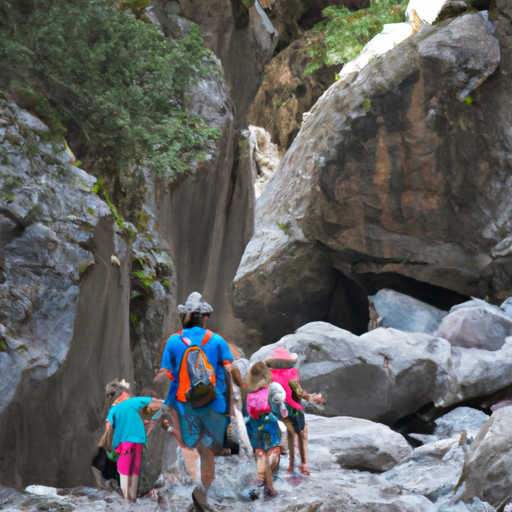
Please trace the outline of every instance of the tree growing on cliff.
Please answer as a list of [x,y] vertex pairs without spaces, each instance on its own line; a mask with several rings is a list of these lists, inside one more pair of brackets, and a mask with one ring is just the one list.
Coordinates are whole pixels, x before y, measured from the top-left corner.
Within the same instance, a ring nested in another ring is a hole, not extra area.
[[405,20],[405,13],[409,0],[371,0],[370,7],[356,11],[351,11],[343,5],[335,5],[327,7],[322,11],[327,20],[319,23],[313,29],[314,33],[323,32],[324,38],[320,38],[321,43],[316,44],[309,49],[310,55],[317,58],[306,68],[306,72],[312,72],[324,65],[331,65],[347,63],[357,57],[365,45],[369,41],[382,30],[384,24],[401,22]]
[[[138,21],[134,16],[114,9],[112,0],[0,0],[0,87],[18,93],[18,97],[28,105],[43,105],[47,114],[49,105],[63,125],[79,125],[89,153],[102,168],[113,174],[124,172],[129,167],[145,164],[156,174],[171,180],[206,159],[211,145],[218,135],[216,130],[210,128],[199,118],[186,111],[186,93],[191,83],[202,77],[220,74],[220,69],[216,60],[205,46],[196,26],[192,25],[191,33],[180,40],[166,40],[156,26]],[[30,91],[46,98],[38,103]],[[54,119],[53,124],[62,137],[62,128]]]

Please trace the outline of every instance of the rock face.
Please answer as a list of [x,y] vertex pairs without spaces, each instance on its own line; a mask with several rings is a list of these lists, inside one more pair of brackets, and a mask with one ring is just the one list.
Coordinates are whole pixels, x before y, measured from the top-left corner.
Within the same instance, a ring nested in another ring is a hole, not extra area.
[[257,1],[249,10],[240,1],[220,0],[205,3],[200,0],[181,0],[177,1],[158,0],[154,1],[154,14],[169,36],[182,33],[180,17],[199,24],[200,32],[206,43],[222,62],[226,80],[233,93],[233,99],[236,105],[236,116],[237,126],[245,127],[245,116],[260,84],[264,66],[270,59],[277,44],[278,33]]
[[314,455],[314,459],[337,463],[342,467],[348,469],[356,469],[361,471],[380,472],[390,469],[407,458],[411,454],[412,450],[405,438],[383,425],[358,418],[346,417],[323,418],[317,416],[307,415],[309,449]]
[[[234,282],[236,314],[259,332],[263,343],[269,342],[309,321],[326,319],[337,280],[335,269],[360,286],[368,295],[385,286],[402,290],[432,286],[453,292],[463,295],[489,296],[494,301],[509,296],[512,284],[506,270],[510,260],[507,240],[512,236],[509,211],[510,187],[507,170],[512,163],[509,153],[499,150],[500,144],[508,145],[508,110],[510,91],[506,76],[508,63],[488,81],[500,62],[500,46],[483,16],[473,12],[436,27],[428,27],[369,64],[360,73],[337,82],[321,97],[276,171],[273,179],[258,201],[255,233],[244,254]],[[504,33],[511,23],[503,21],[496,34]],[[505,41],[502,50],[508,56],[510,49]],[[479,87],[473,99],[464,101]]]
[[323,392],[327,399],[324,415],[330,416],[352,416],[392,424],[399,418],[415,412],[423,405],[433,402],[439,406],[447,407],[471,398],[487,396],[512,384],[512,339],[508,338],[502,349],[495,351],[452,347],[448,341],[438,337],[421,333],[407,333],[392,329],[378,328],[359,337],[326,323],[316,322],[303,327],[274,344],[263,347],[251,357],[251,363],[265,359],[266,355],[276,346],[282,346],[299,355],[298,366],[302,388],[309,392]]
[[512,408],[506,407],[495,412],[479,431],[466,456],[461,481],[465,483],[465,490],[462,499],[469,500],[475,496],[488,502],[497,508],[504,500],[510,496],[512,456],[512,441],[510,435],[510,430],[512,426]]
[[435,334],[443,319],[448,313],[403,294],[387,289],[382,289],[377,294],[370,297],[376,310],[378,317],[382,318],[381,326],[390,327],[405,331],[414,332],[421,332],[429,334]]
[[313,59],[307,52],[308,47],[316,43],[318,37],[307,33],[291,44],[272,59],[265,69],[262,83],[249,110],[247,118],[250,124],[262,127],[270,133],[273,141],[284,152],[290,147],[301,126],[303,113],[308,111],[334,81],[336,72],[340,66],[323,66],[312,73],[304,73],[306,66],[311,63]]
[[436,334],[450,341],[451,345],[469,348],[478,348],[488,350],[497,350],[501,348],[505,342],[505,338],[512,335],[512,319],[503,312],[496,311],[492,309],[483,307],[459,308],[444,318]]
[[[211,79],[201,81],[192,88],[189,109],[204,119],[210,126],[218,129],[221,135],[216,143],[215,154],[194,173],[182,177],[175,181],[170,188],[163,180],[148,176],[146,181],[147,195],[147,206],[157,225],[160,238],[167,243],[172,257],[177,284],[177,303],[182,304],[193,290],[198,290],[213,307],[214,311],[208,327],[214,330],[219,330],[235,343],[244,338],[237,333],[245,331],[233,317],[229,300],[231,284],[245,247],[253,232],[254,204],[254,192],[250,165],[246,158],[234,163],[234,122],[233,105],[224,82]],[[172,328],[180,328],[175,320]]]
[[[43,123],[15,105],[2,101],[0,105],[0,174],[0,323],[4,325],[0,353],[0,479],[4,485],[20,488],[30,483],[67,486],[94,483],[90,466],[95,446],[103,428],[104,385],[117,377],[133,380],[133,371],[128,330],[131,254],[106,205],[92,191],[95,179],[69,163],[63,145],[41,144],[38,133],[48,130]],[[118,259],[118,265],[111,264],[112,255]]]

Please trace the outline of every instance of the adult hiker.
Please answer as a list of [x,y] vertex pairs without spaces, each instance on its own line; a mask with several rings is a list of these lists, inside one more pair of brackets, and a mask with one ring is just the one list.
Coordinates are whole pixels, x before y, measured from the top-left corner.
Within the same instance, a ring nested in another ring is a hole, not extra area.
[[113,429],[113,436],[112,447],[118,455],[117,468],[120,475],[121,488],[125,499],[132,502],[136,501],[141,468],[143,448],[147,441],[145,428],[141,413],[147,418],[151,416],[159,410],[162,405],[163,401],[150,397],[143,397],[126,398],[111,408],[107,417],[107,434]]
[[[247,397],[246,406],[249,417],[246,422],[248,435],[253,449],[256,462],[257,478],[253,485],[264,485],[264,490],[270,497],[277,494],[273,485],[273,477],[278,470],[280,459],[280,450],[281,432],[277,417],[273,414],[271,400],[269,393],[270,386],[274,386],[274,396],[286,394],[283,389],[278,383],[272,383],[272,375],[264,362],[257,362],[250,368],[247,378]],[[288,416],[285,408],[281,415]]]
[[308,454],[307,447],[307,425],[305,421],[305,417],[301,403],[301,399],[309,400],[321,404],[325,402],[321,394],[310,394],[305,392],[301,387],[299,381],[299,374],[295,366],[298,360],[297,354],[291,354],[283,347],[278,346],[273,349],[271,353],[266,356],[265,363],[269,368],[272,375],[273,382],[277,382],[284,388],[286,395],[286,400],[285,404],[288,414],[285,418],[281,415],[282,420],[286,426],[287,430],[289,458],[288,474],[294,471],[294,466],[295,457],[294,448],[294,436],[298,435],[298,443],[301,462],[300,468],[300,472],[309,476]]
[[227,392],[225,374],[225,369],[229,368],[233,360],[233,356],[227,342],[219,335],[214,333],[206,328],[208,319],[213,310],[198,292],[193,292],[187,299],[184,305],[178,305],[183,330],[170,336],[165,345],[162,357],[161,368],[166,371],[171,383],[168,396],[165,402],[175,413],[176,426],[173,430],[180,445],[197,450],[201,461],[201,482],[203,487],[197,486],[193,493],[194,504],[198,510],[209,508],[206,502],[206,492],[213,481],[215,469],[215,455],[225,451],[226,432],[229,424],[229,411],[230,405],[226,399]]

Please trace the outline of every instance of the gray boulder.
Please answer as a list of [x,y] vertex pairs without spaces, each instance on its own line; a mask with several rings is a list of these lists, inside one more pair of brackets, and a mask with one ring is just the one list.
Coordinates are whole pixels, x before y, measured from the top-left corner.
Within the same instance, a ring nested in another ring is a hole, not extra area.
[[443,319],[448,313],[432,306],[407,295],[388,289],[382,289],[374,295],[370,296],[379,317],[382,317],[382,327],[390,327],[404,331],[415,332],[420,332],[430,334],[435,334]]
[[453,347],[451,352],[450,373],[451,377],[443,397],[436,405],[446,407],[458,403],[470,398],[488,396],[512,384],[512,338],[507,338],[501,349],[494,351],[485,350],[473,348]]
[[[509,43],[501,47],[481,14],[470,13],[436,26],[428,26],[367,65],[361,72],[334,83],[318,100],[257,203],[255,233],[245,251],[234,281],[235,313],[259,334],[260,343],[272,342],[308,322],[327,319],[337,286],[357,285],[369,296],[381,288],[401,285],[401,290],[429,285],[440,287],[438,297],[447,296],[446,289],[457,294],[483,296],[490,294],[493,301],[509,296],[512,282],[506,269],[508,253],[493,254],[493,248],[512,232],[508,183],[503,172],[512,162],[495,144],[507,144],[510,88],[507,76],[500,74],[489,88],[486,79],[499,67],[501,50],[510,55]],[[468,106],[461,102],[485,81],[481,105]],[[482,115],[492,108],[496,116]],[[489,140],[480,134],[493,132]],[[488,154],[497,160],[489,163]]]
[[471,299],[467,301],[455,305],[450,308],[449,313],[452,313],[460,309],[467,308],[481,308],[489,310],[494,312],[498,314],[503,313],[503,310],[499,307],[491,304],[484,300],[475,297],[471,297]]
[[407,461],[386,472],[382,475],[388,482],[399,486],[412,493],[422,495],[435,502],[442,496],[451,495],[460,477],[462,465],[464,460],[465,453],[462,447],[457,443],[441,458],[422,454],[413,456]]
[[[327,399],[325,410],[320,414],[328,416],[352,416],[391,424],[399,418],[417,411],[422,405],[432,402],[441,407],[447,407],[471,398],[488,396],[512,384],[512,337],[508,338],[500,350],[492,351],[451,346],[447,340],[422,333],[408,333],[389,328],[379,328],[358,337],[344,330],[323,322],[315,322],[306,325],[290,335],[285,336],[278,342],[261,348],[251,358],[251,363],[265,359],[275,346],[282,346],[298,354],[298,367],[302,388],[309,392],[323,392]],[[476,429],[483,413],[475,412],[466,415],[457,411],[441,421],[448,436],[457,431]]]
[[459,407],[435,420],[436,428],[433,434],[440,438],[449,438],[460,435],[465,430],[468,436],[474,437],[478,432],[482,426],[490,417],[482,411],[468,407]]
[[381,424],[357,418],[345,417],[324,418],[319,416],[307,415],[307,419],[310,459],[312,469],[329,467],[331,463],[337,463],[343,468],[363,471],[378,472],[386,471],[403,461],[411,454],[412,450],[404,437]]
[[512,427],[512,408],[507,407],[496,411],[480,430],[470,447],[465,459],[461,480],[465,487],[462,499],[468,501],[476,497],[488,502],[496,508],[510,496],[512,484],[512,438],[510,434]]
[[481,307],[473,307],[457,309],[444,318],[436,334],[441,337],[448,340],[454,346],[458,346],[468,348],[475,348],[489,350],[497,350],[501,348],[505,342],[505,338],[512,335],[512,319],[498,308],[493,309],[479,306]]
[[500,308],[510,317],[512,317],[512,297],[508,297],[501,305]]
[[264,359],[274,346],[282,346],[299,355],[298,368],[303,389],[309,392],[323,392],[327,399],[324,415],[351,416],[391,424],[399,418],[416,411],[421,404],[442,400],[449,373],[450,345],[446,340],[421,333],[407,333],[391,329],[380,328],[358,337],[344,330],[322,322],[315,322],[302,327],[293,334],[286,336],[274,345],[264,347],[251,356],[251,363]]

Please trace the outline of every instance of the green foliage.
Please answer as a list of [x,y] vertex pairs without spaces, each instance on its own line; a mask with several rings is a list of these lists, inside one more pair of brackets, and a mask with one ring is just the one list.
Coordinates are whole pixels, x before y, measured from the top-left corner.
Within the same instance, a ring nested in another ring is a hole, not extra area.
[[371,100],[369,99],[365,99],[363,102],[363,107],[366,113],[367,113],[371,111]]
[[8,347],[6,342],[5,339],[1,338],[0,339],[0,352],[6,352],[8,351]]
[[137,323],[138,321],[138,319],[136,315],[132,312],[131,312],[129,316],[130,322],[133,323]]
[[[50,0],[43,2],[32,0],[0,0],[0,86],[12,91],[29,82],[33,90],[45,94],[33,97],[34,111],[42,111],[46,119],[52,120],[52,129],[61,131],[60,116],[69,114],[71,121],[81,128],[88,143],[89,155],[115,175],[134,165],[146,164],[157,175],[171,180],[205,160],[218,132],[184,109],[185,94],[191,83],[204,76],[220,76],[220,69],[199,35],[197,26],[192,25],[191,33],[180,40],[166,40],[156,26],[141,22],[131,15],[115,10],[112,0]],[[129,0],[137,8],[144,1]],[[49,108],[53,108],[58,118],[53,120]]]
[[306,67],[306,72],[311,72],[325,64],[330,65],[346,63],[354,59],[360,52],[366,43],[381,31],[384,24],[401,22],[405,20],[405,11],[409,0],[371,0],[371,7],[354,12],[343,6],[329,6],[323,10],[323,14],[329,19],[325,22],[321,22],[314,27],[314,32],[324,32],[324,41],[311,46],[308,50],[309,54],[317,59]]
[[60,121],[68,116],[68,112],[61,112],[58,114],[58,107],[50,105],[50,101],[46,96],[40,95],[29,88],[16,88],[13,92],[16,100],[22,107],[32,112],[44,122],[50,129],[46,132],[42,131],[38,133],[43,142],[61,142],[67,130]]
[[129,10],[136,16],[140,17],[142,11],[146,8],[151,4],[151,0],[126,0],[120,2],[120,10]]
[[89,267],[89,265],[88,263],[84,263],[80,265],[79,270],[79,278],[81,279]]
[[132,271],[132,276],[138,279],[138,281],[141,287],[146,291],[148,291],[153,283],[155,279],[155,275],[151,273],[147,275],[142,270]]
[[163,288],[167,291],[169,291],[169,282],[168,280],[164,280],[162,283]]
[[15,349],[19,351],[24,351],[28,352],[28,348],[27,345],[23,344],[20,345]]
[[279,228],[284,234],[288,235],[288,225],[284,223],[280,223],[279,221],[276,221],[276,224]]
[[103,180],[98,179],[95,184],[93,188],[93,192],[99,195],[100,191],[103,197],[109,208],[114,218],[116,223],[121,230],[124,226],[124,220],[115,207],[112,203],[106,190],[104,184]]
[[463,101],[464,104],[468,105],[472,105],[472,103],[473,101],[471,96],[467,96]]

